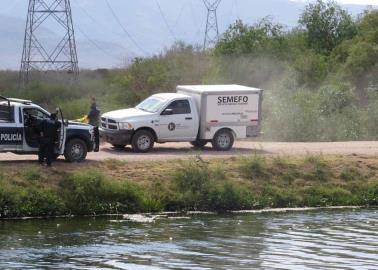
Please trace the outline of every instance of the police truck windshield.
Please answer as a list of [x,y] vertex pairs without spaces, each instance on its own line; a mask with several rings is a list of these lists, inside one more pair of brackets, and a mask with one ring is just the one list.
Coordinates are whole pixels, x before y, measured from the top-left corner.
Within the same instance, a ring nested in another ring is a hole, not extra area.
[[149,98],[140,103],[136,108],[141,110],[153,113],[155,113],[165,104],[166,100],[157,98],[158,97],[152,97],[150,98]]

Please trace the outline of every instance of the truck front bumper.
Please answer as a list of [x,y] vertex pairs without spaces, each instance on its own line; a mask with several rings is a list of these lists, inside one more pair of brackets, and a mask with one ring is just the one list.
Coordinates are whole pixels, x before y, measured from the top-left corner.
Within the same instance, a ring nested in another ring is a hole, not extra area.
[[131,139],[133,134],[134,134],[134,130],[112,130],[100,128],[99,130],[100,132],[100,138],[109,143],[115,145],[127,145],[131,143]]

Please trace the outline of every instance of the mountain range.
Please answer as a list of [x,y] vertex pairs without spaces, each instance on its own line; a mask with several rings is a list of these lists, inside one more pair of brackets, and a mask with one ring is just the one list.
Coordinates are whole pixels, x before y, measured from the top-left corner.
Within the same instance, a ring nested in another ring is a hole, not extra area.
[[[123,66],[128,59],[137,56],[144,56],[156,54],[171,46],[175,41],[183,41],[190,44],[202,44],[204,35],[206,20],[206,10],[202,0],[71,0],[72,11],[78,50],[80,68],[106,68]],[[217,12],[220,32],[224,32],[226,28],[238,18],[251,25],[260,19],[268,16],[290,28],[296,25],[299,17],[304,8],[306,3],[301,1],[281,0],[222,0]],[[27,10],[27,0],[2,0],[3,4],[0,10],[0,69],[19,69],[24,36],[25,23]],[[41,31],[47,43],[52,42],[58,38],[59,28],[54,25],[44,24]],[[363,5],[343,5],[354,17],[367,7]]]

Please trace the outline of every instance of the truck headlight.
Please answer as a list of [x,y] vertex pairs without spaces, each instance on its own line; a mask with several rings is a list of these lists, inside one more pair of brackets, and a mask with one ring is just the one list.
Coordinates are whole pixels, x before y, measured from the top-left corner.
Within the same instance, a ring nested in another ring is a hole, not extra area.
[[118,123],[120,131],[121,130],[132,130],[133,128],[133,127],[130,123],[124,122],[122,123]]

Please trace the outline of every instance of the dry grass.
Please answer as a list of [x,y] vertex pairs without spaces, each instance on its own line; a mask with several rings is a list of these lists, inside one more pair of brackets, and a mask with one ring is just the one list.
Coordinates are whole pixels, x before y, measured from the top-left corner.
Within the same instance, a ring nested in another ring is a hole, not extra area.
[[[223,159],[217,159],[205,160],[212,172],[212,178],[220,180],[227,179],[249,185],[260,185],[268,182],[279,186],[291,183],[305,181],[309,182],[316,181],[323,181],[329,183],[342,183],[355,180],[374,181],[378,171],[378,159],[374,157],[354,156],[312,156],[303,157],[281,156],[271,157],[267,156],[262,158],[257,156],[245,157],[234,157]],[[26,162],[9,162],[0,164],[0,178],[8,179],[10,183],[21,185],[36,185],[40,184],[53,186],[68,174],[77,171],[97,171],[117,181],[127,180],[144,185],[157,181],[162,182],[169,182],[180,167],[180,160],[160,161],[128,162],[110,159],[100,162],[91,161],[78,164],[71,164],[63,162],[57,162],[52,169],[41,167],[34,163]]]

